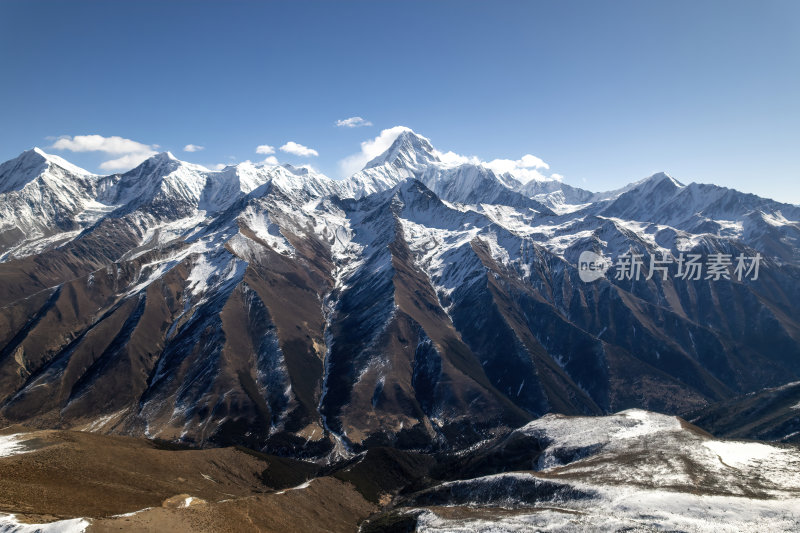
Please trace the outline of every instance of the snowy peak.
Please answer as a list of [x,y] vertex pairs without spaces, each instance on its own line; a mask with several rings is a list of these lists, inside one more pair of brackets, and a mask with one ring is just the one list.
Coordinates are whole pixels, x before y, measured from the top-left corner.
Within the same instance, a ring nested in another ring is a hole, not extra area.
[[[665,173],[658,173],[637,183],[617,196],[608,207],[603,210],[603,214],[631,220],[648,221],[657,221],[652,218],[662,209],[672,204],[674,200],[690,189]],[[702,210],[702,206],[698,204],[694,210],[684,204],[679,210],[672,209],[673,212],[681,211],[680,220],[665,220],[664,224],[670,222],[675,223],[682,222],[686,216]],[[688,208],[692,213],[685,212]]]
[[105,203],[123,206],[129,211],[150,205],[152,213],[162,217],[185,216],[188,212],[196,208],[205,187],[209,170],[204,167],[178,160],[169,152],[162,152],[147,159],[130,171],[108,178],[114,183],[104,190],[99,200]]
[[397,168],[406,168],[414,171],[418,171],[429,165],[440,161],[432,145],[428,139],[417,134],[410,130],[406,130],[401,133],[387,150],[367,163],[365,169],[377,167],[388,164]]
[[6,162],[0,165],[0,192],[8,192],[14,190],[21,189],[26,184],[40,175],[47,169],[47,160],[35,149],[24,152],[16,158]]
[[499,175],[487,166],[472,162],[453,165],[445,163],[428,139],[408,130],[403,130],[388,149],[368,163],[363,170],[345,180],[342,188],[345,195],[359,198],[379,191],[391,189],[408,178],[416,178],[443,200],[464,205],[499,204],[525,208],[531,208],[552,214],[549,208],[517,190],[521,184],[510,174]]
[[385,151],[367,163],[363,169],[339,183],[340,192],[341,196],[359,198],[374,193],[391,189],[399,183],[411,177],[419,178],[427,171],[440,166],[440,160],[429,140],[415,133],[409,129],[404,129]]
[[84,209],[92,203],[100,178],[56,156],[50,155],[36,147],[0,165],[0,242],[0,253],[27,254],[21,247],[38,239],[64,231],[75,231],[92,216]]
[[48,154],[37,147],[23,152],[16,158],[8,161],[0,165],[0,193],[4,193],[22,188],[27,184],[45,173],[54,166],[69,173],[79,175],[91,175],[87,171],[68,162],[57,156]]
[[646,188],[650,190],[657,188],[675,190],[685,187],[685,185],[683,184],[664,172],[659,172],[645,179],[640,182],[640,188]]
[[35,147],[21,153],[15,160],[18,161],[33,164],[43,164],[47,162],[48,156],[44,151],[37,147]]
[[308,198],[313,197],[320,197],[333,194],[337,187],[330,178],[308,167],[297,167],[287,164],[285,165],[266,168],[271,182],[282,190],[291,194],[300,193]]
[[614,199],[611,203],[600,211],[605,216],[610,216],[631,221],[653,222],[696,233],[718,233],[722,227],[728,227],[736,234],[740,233],[742,223],[745,219],[754,220],[749,214],[758,211],[767,213],[776,220],[787,219],[787,222],[800,219],[800,209],[796,206],[784,204],[768,199],[711,184],[692,183],[688,185],[684,185],[664,173],[659,173],[637,183]]
[[154,155],[145,160],[136,167],[122,174],[124,176],[136,175],[141,176],[147,175],[149,176],[164,177],[180,169],[194,173],[204,173],[211,172],[205,167],[177,159],[171,152],[165,151]]
[[685,187],[685,186],[665,173],[661,172],[643,180],[641,184],[634,189],[635,194],[646,197],[651,197],[657,202],[662,202],[667,200],[672,197]]
[[235,166],[228,166],[219,171],[205,173],[206,181],[199,204],[199,208],[207,212],[219,211],[227,207],[243,195],[249,193],[265,183],[268,179],[264,170],[249,163],[241,163]]
[[651,196],[656,195],[664,199],[673,195],[686,186],[673,178],[664,172],[659,172],[649,177],[633,183],[619,190],[619,197],[629,194]]
[[36,158],[40,158],[50,165],[55,165],[68,172],[79,175],[93,175],[86,170],[71,163],[59,156],[47,153],[35,146],[34,148],[23,153],[22,155],[29,154],[29,157]]
[[145,160],[140,165],[124,174],[136,174],[141,175],[147,173],[157,173],[163,175],[171,172],[182,164],[182,162],[178,160],[169,152],[161,152]]
[[198,208],[209,213],[222,211],[244,195],[251,194],[259,195],[263,192],[258,189],[268,183],[299,202],[307,201],[312,197],[320,197],[332,194],[336,187],[330,178],[308,167],[296,167],[287,164],[279,166],[269,165],[255,165],[249,161],[233,166],[229,166],[219,171],[202,171],[197,174],[199,178],[205,180]]

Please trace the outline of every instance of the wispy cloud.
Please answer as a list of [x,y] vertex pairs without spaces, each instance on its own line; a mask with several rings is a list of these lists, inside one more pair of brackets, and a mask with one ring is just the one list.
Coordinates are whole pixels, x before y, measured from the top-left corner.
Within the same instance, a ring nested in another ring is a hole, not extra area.
[[183,150],[187,152],[196,152],[206,149],[204,148],[206,147],[193,144],[187,144],[184,148]]
[[315,150],[293,141],[290,141],[285,144],[279,148],[281,151],[298,156],[304,157],[315,156],[319,155],[317,151]]
[[266,154],[264,155],[276,153],[275,152],[275,148],[272,146],[264,144],[265,145],[261,145],[257,146],[255,152],[258,154]]
[[371,122],[359,116],[352,117],[340,120],[337,120],[336,125],[338,127],[354,128],[372,126]]
[[274,156],[267,156],[263,161],[264,164],[268,165],[275,166],[279,165],[278,159]]
[[117,136],[104,137],[100,135],[93,134],[89,135],[63,136],[58,138],[51,147],[57,150],[67,150],[75,152],[99,152],[118,157],[105,161],[98,166],[102,169],[111,171],[127,170],[136,166],[149,157],[156,154],[157,145],[150,145]]

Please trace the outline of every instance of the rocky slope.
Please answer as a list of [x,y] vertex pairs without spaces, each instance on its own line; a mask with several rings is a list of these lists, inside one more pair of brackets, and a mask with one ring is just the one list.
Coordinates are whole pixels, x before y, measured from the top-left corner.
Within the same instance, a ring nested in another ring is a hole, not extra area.
[[741,438],[800,443],[800,382],[793,382],[782,386],[762,390],[710,405],[689,415],[692,422],[717,435],[733,438]]

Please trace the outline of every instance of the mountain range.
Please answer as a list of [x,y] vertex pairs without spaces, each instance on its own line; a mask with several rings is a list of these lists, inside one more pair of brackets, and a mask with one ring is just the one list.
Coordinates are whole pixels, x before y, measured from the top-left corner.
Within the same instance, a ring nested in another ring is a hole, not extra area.
[[[662,172],[613,192],[591,192],[553,180],[530,180],[474,162],[451,163],[425,137],[405,130],[388,149],[345,180],[333,180],[309,168],[244,163],[213,171],[161,152],[121,175],[95,175],[34,147],[0,166],[0,418],[8,423],[162,439],[194,446],[235,445],[291,457],[346,457],[381,445],[405,450],[454,451],[506,434],[548,413],[598,416],[636,408],[707,421],[716,407],[800,379],[800,207],[714,185],[680,182]],[[612,272],[592,283],[581,281],[577,258],[587,249],[614,260],[633,252],[648,260],[670,253],[762,257],[758,279],[680,279],[673,263],[666,278],[616,279]],[[799,441],[796,423],[783,423],[768,435],[773,440]],[[736,436],[756,436],[725,426]]]

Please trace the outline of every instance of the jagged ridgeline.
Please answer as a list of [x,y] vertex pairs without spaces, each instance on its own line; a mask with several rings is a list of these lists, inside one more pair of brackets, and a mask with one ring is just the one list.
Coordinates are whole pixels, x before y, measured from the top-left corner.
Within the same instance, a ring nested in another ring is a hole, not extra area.
[[[406,130],[387,151],[350,178],[337,182],[306,168],[241,164],[214,171],[160,153],[127,173],[99,177],[35,148],[0,166],[0,413],[5,422],[151,437],[194,444],[238,444],[278,453],[320,457],[343,445],[352,450],[381,445],[412,449],[454,449],[510,430],[546,413],[603,414],[634,407],[681,415],[742,394],[800,379],[800,208],[713,185],[683,184],[661,173],[617,191],[596,194],[552,180],[531,180],[471,163],[453,164],[422,137]],[[673,275],[663,279],[581,281],[576,261],[585,249],[613,258],[632,251],[647,258],[668,253],[762,255],[759,279],[683,280]]]

